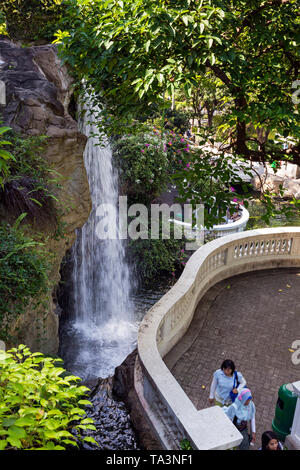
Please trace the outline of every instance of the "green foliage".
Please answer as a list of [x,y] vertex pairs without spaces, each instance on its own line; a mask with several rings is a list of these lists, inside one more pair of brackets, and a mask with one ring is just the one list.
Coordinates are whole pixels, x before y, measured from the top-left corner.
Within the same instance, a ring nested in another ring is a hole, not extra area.
[[192,446],[191,445],[190,441],[186,440],[188,439],[183,439],[180,443],[180,448],[183,450],[193,450]]
[[[266,211],[264,201],[257,199],[253,199],[255,200],[250,201],[248,209],[250,217],[247,226],[247,230],[263,228],[269,227],[298,226],[300,225],[300,206],[299,201],[292,201],[295,203],[291,204],[287,201],[277,201],[276,205],[270,209]],[[269,218],[266,218],[266,213],[267,212]]]
[[6,19],[7,27],[7,32],[12,39],[24,40],[28,41],[41,40],[51,41],[57,29],[57,24],[60,20],[64,11],[64,7],[61,0],[1,0],[0,11]]
[[[2,148],[8,145],[12,145],[10,141],[5,140],[1,140],[0,143],[0,186],[3,187],[3,183],[5,178],[8,174],[9,171],[9,167],[11,163],[14,159],[13,155],[4,148]],[[0,134],[1,136],[5,133],[11,130],[12,129],[6,126],[2,126],[1,128],[0,126]]]
[[227,91],[227,99],[231,101],[233,107],[227,117],[227,125],[237,133],[240,126],[251,122],[254,126],[261,125],[299,138],[298,119],[295,107],[291,99],[293,78],[297,79],[297,64],[299,60],[297,49],[299,42],[299,17],[297,13],[297,0],[286,2],[267,2],[258,8],[259,1],[250,3],[244,0],[235,2],[206,0],[197,3],[184,0],[176,3],[163,0],[154,0],[123,2],[116,0],[104,1],[67,0],[67,15],[73,23],[66,33],[57,35],[62,42],[64,59],[69,62],[79,79],[86,78],[97,94],[104,95],[111,112],[119,116],[130,116],[134,108],[136,115],[154,102],[163,102],[165,93],[171,97],[175,89],[184,88],[187,97],[191,97],[193,85],[197,87],[202,76],[209,69],[215,78],[221,80]]
[[9,337],[10,325],[12,319],[23,313],[26,308],[30,305],[33,310],[37,308],[41,302],[42,295],[48,293],[50,287],[48,277],[51,267],[51,256],[45,249],[43,243],[34,240],[30,237],[25,235],[23,230],[19,226],[26,213],[17,219],[13,226],[2,223],[0,226],[0,338],[5,340]]
[[174,109],[170,109],[165,111],[164,116],[165,122],[164,127],[168,129],[173,130],[179,133],[184,134],[190,127],[190,113],[182,110]]
[[[121,135],[141,114],[152,116],[154,103],[163,112],[177,90],[184,91],[187,102],[191,106],[193,102],[193,93],[200,90],[199,99],[207,113],[210,138],[217,135],[224,150],[221,156],[222,166],[226,153],[231,155],[239,165],[243,167],[243,160],[269,162],[286,160],[300,164],[299,143],[300,134],[298,109],[292,98],[293,91],[292,83],[299,78],[299,20],[297,0],[285,1],[250,2],[246,0],[228,1],[204,0],[198,3],[187,0],[172,2],[165,0],[134,0],[130,2],[115,0],[106,1],[66,0],[66,15],[71,26],[57,36],[63,60],[69,63],[79,83],[84,80],[105,103],[111,119],[107,121],[112,133],[118,129]],[[208,162],[190,165],[195,173],[194,179],[210,179],[211,169]],[[212,123],[212,118],[221,103],[227,109]],[[289,150],[282,149],[282,140],[289,136],[293,143]],[[255,133],[257,129],[266,129],[266,139],[260,140]],[[195,203],[199,202],[199,193],[190,191],[190,195]],[[224,188],[224,177],[219,188],[227,197],[228,185]],[[266,206],[269,214],[273,198],[266,200]],[[181,183],[184,197],[184,179]]]
[[171,227],[170,234],[164,232],[163,223],[161,220],[159,228],[159,238],[155,239],[151,238],[151,227],[149,230],[147,223],[141,230],[141,238],[129,241],[129,248],[131,255],[135,261],[140,279],[144,284],[148,284],[162,277],[166,278],[181,273],[186,263],[187,255],[185,252],[185,239],[178,233],[175,237],[175,233]]
[[[183,169],[187,164],[186,160],[188,160],[190,154],[193,150],[189,141],[181,134],[172,130],[170,130],[161,132],[161,140],[162,138],[164,142],[164,149],[167,153],[170,167],[170,171],[172,175],[178,171]],[[160,132],[158,129],[157,132]]]
[[19,176],[27,176],[31,175],[35,180],[49,179],[51,171],[48,164],[43,155],[44,153],[47,136],[43,135],[39,136],[34,136],[22,135],[12,130],[8,133],[8,137],[11,143],[15,159],[14,162],[10,162],[9,174],[8,181]]
[[169,163],[167,153],[164,149],[164,144],[158,132],[154,128],[154,131],[133,135],[127,135],[115,141],[113,145],[113,155],[119,169],[121,192],[127,194],[131,203],[135,202],[148,204],[159,194],[165,189],[170,179],[169,172]]
[[35,219],[39,222],[51,222],[53,226],[58,223],[57,214],[58,205],[57,193],[61,186],[61,175],[51,168],[44,156],[46,140],[46,136],[23,136],[11,130],[8,135],[11,145],[12,151],[14,158],[9,160],[3,180],[2,189],[0,192],[0,200],[3,204],[7,212],[13,214],[17,217],[26,211],[28,217],[33,223]]
[[5,35],[7,35],[7,31],[5,19],[5,16],[1,10],[0,11],[0,34]]
[[74,447],[78,447],[78,443],[86,438],[79,438],[82,430],[95,429],[92,419],[86,417],[85,406],[91,404],[85,397],[88,391],[86,387],[77,385],[81,378],[65,374],[65,370],[57,365],[60,360],[47,357],[38,352],[33,353],[23,344],[6,352],[0,350],[0,450],[63,450]]

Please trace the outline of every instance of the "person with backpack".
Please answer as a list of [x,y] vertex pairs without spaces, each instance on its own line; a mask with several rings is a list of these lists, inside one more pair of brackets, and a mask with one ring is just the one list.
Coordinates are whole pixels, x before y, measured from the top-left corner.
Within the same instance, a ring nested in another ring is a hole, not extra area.
[[236,371],[234,362],[228,359],[222,362],[221,368],[215,371],[213,375],[213,379],[210,388],[209,400],[210,404],[214,404],[219,406],[228,405],[234,402],[239,392],[246,386],[246,381],[241,373]]

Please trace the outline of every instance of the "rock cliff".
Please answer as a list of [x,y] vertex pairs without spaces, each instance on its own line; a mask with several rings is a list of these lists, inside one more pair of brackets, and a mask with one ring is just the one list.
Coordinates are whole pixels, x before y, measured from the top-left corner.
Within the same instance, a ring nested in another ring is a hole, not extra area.
[[[55,46],[50,45],[42,46],[24,47],[13,43],[2,36],[0,40],[0,81],[5,82],[6,96],[6,105],[0,106],[0,110],[4,123],[20,133],[28,135],[48,135],[45,157],[57,172],[62,175],[62,187],[57,197],[69,208],[64,211],[62,220],[65,225],[65,237],[57,240],[50,237],[46,247],[55,254],[54,267],[50,277],[57,284],[61,278],[59,272],[62,260],[66,252],[72,245],[75,239],[75,229],[82,226],[87,219],[91,208],[90,193],[83,160],[83,153],[86,141],[86,137],[79,131],[77,122],[71,116],[69,111],[72,92],[72,80],[68,74],[67,68],[60,63]],[[59,312],[54,293],[48,300],[48,308],[44,311],[39,313],[28,310],[27,314],[20,317],[16,326],[15,335],[16,343],[25,343],[34,350],[40,350],[47,354],[56,354],[58,350],[58,336]],[[46,236],[53,233],[53,227],[42,228]],[[37,319],[37,314],[42,318],[42,328]]]

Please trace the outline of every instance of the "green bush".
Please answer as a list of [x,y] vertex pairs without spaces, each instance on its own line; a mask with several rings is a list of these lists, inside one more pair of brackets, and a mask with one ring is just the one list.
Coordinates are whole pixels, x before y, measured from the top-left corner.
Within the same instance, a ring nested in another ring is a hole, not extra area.
[[119,176],[121,188],[121,192],[127,194],[131,203],[139,203],[148,204],[167,187],[170,178],[169,163],[167,153],[164,149],[164,144],[158,133],[151,131],[135,135],[131,135],[120,138],[113,143],[113,152],[114,158],[119,169]]
[[180,133],[170,130],[169,131],[165,130],[163,135],[164,135],[165,144],[164,149],[167,153],[169,164],[170,172],[174,173],[185,168],[188,162],[190,154],[192,150],[189,141]]
[[[10,164],[14,159],[13,155],[7,150],[6,149],[7,146],[13,144],[9,141],[5,140],[1,140],[0,143],[0,186],[3,187],[3,184],[6,176],[8,175]],[[1,136],[11,130],[12,129],[6,126],[2,126],[1,128],[0,126],[0,134]]]
[[62,176],[52,169],[47,161],[44,157],[46,140],[46,136],[23,136],[10,129],[7,136],[11,144],[9,148],[13,154],[13,158],[9,159],[6,170],[2,177],[2,187],[0,191],[0,201],[4,206],[7,212],[17,217],[26,212],[28,217],[32,222],[36,221],[40,223],[45,222],[50,222],[54,225],[58,222],[57,217],[57,208],[54,203],[58,202],[57,195],[58,191],[61,187],[60,181]]
[[23,344],[6,352],[0,350],[0,450],[64,450],[78,445],[81,440],[96,442],[90,437],[80,438],[81,430],[95,429],[92,419],[85,417],[86,413],[84,407],[91,404],[85,398],[88,388],[77,385],[80,378],[66,374],[65,370],[56,364],[60,360],[47,357],[38,352],[33,353]]
[[6,21],[8,34],[13,39],[30,41],[41,40],[52,41],[55,33],[57,29],[57,25],[63,15],[65,8],[61,0],[1,0],[0,10]]
[[51,267],[51,255],[45,249],[43,243],[34,240],[30,237],[24,234],[24,231],[18,226],[25,214],[18,218],[13,226],[2,223],[0,226],[0,339],[6,340],[9,336],[10,325],[12,319],[23,313],[30,303],[33,310],[40,305],[43,295],[48,293],[50,286],[48,277]]
[[[165,239],[163,237],[163,232],[162,223],[160,220],[159,235],[159,239],[151,239],[151,229],[145,229],[145,231],[147,238],[139,238],[136,240],[131,240],[129,243],[130,254],[134,260],[140,280],[145,284],[148,284],[159,278],[163,277],[167,278],[174,277],[182,272],[186,263],[187,255],[185,252],[185,239],[178,236],[177,240],[171,230],[170,237]],[[182,230],[178,229],[181,235]]]

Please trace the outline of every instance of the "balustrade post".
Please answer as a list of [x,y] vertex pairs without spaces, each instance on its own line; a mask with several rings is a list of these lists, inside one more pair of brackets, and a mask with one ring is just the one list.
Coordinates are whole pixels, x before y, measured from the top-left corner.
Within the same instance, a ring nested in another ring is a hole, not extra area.
[[300,256],[300,237],[296,237],[296,236],[292,238],[292,242],[291,253],[292,256]]

